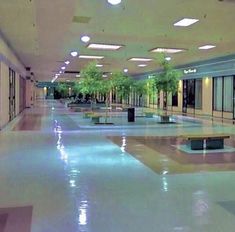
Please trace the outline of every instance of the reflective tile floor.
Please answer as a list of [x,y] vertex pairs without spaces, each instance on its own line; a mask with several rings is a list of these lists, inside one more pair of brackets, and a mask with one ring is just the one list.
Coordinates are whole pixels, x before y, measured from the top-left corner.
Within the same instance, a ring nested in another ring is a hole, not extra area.
[[[0,232],[154,232],[235,232],[235,158],[234,125],[220,123],[187,118],[177,117],[177,123],[169,125],[155,123],[154,119],[140,119],[136,123],[128,124],[125,120],[126,115],[114,118],[115,126],[94,126],[89,119],[84,119],[82,113],[76,113],[69,111],[61,104],[55,101],[40,102],[33,108],[27,110],[0,132]],[[207,152],[192,154],[179,149],[177,145],[184,146],[184,141],[177,136],[190,133],[228,133],[232,135],[230,139],[226,141],[226,146],[230,149],[218,152]]]

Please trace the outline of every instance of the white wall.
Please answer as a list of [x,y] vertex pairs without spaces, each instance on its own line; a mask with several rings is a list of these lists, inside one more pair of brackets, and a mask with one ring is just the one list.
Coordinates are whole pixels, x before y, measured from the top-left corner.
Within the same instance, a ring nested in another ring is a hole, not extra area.
[[25,77],[26,73],[24,65],[23,65],[12,50],[3,39],[0,35],[0,129],[4,126],[9,122],[9,68],[10,68],[15,71],[16,75],[16,81],[15,85],[16,87],[15,91],[16,103],[16,114],[20,113],[19,112],[19,105],[20,101],[19,97],[19,75]]
[[0,74],[1,72],[0,79],[0,127],[6,125],[9,120],[9,69],[7,65],[1,62],[1,66]]

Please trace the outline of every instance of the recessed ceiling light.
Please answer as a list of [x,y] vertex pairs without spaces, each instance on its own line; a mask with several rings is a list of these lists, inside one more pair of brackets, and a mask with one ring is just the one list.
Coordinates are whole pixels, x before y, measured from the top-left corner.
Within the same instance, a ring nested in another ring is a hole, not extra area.
[[148,65],[144,64],[140,64],[137,66],[142,67],[146,67]]
[[67,65],[70,64],[70,61],[65,61],[66,66]]
[[79,58],[84,59],[102,59],[105,57],[103,56],[88,55],[79,55]]
[[155,48],[149,51],[151,52],[166,53],[176,53],[184,51],[184,49],[172,48]]
[[174,22],[174,26],[178,26],[185,27],[189,26],[199,21],[198,19],[188,18],[183,18],[183,19],[175,23]]
[[153,60],[150,58],[146,58],[132,57],[134,58],[130,58],[129,61],[137,61],[148,62]]
[[167,61],[169,61],[173,58],[169,57],[165,57],[166,62]]
[[211,49],[217,47],[214,45],[205,45],[198,48],[201,50],[206,50]]
[[65,70],[67,68],[64,66],[60,68],[63,70]]
[[107,44],[101,44],[91,43],[93,44],[89,44],[87,47],[87,48],[101,50],[117,50],[121,48],[122,46],[123,48],[123,45]]
[[82,42],[86,43],[90,41],[90,37],[86,35],[84,36],[82,36],[81,39]]
[[127,67],[126,69],[125,67],[124,72],[127,73],[128,71]]
[[72,55],[70,56],[76,57],[78,54],[78,52],[74,51],[73,50],[70,54]]
[[117,5],[121,3],[122,0],[107,0],[108,2],[109,3],[113,5]]
[[103,65],[101,64],[96,64],[96,67],[103,67]]

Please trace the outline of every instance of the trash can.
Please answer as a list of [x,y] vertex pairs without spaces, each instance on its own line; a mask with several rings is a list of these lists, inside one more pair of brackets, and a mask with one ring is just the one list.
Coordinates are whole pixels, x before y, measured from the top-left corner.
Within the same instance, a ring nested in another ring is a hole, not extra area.
[[135,120],[135,108],[128,108],[128,122],[134,122]]

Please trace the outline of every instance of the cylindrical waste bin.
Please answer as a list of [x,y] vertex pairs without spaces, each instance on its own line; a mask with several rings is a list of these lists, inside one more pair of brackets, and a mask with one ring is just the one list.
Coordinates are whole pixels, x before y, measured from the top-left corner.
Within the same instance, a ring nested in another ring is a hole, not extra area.
[[135,108],[128,108],[128,122],[134,122],[135,120]]

